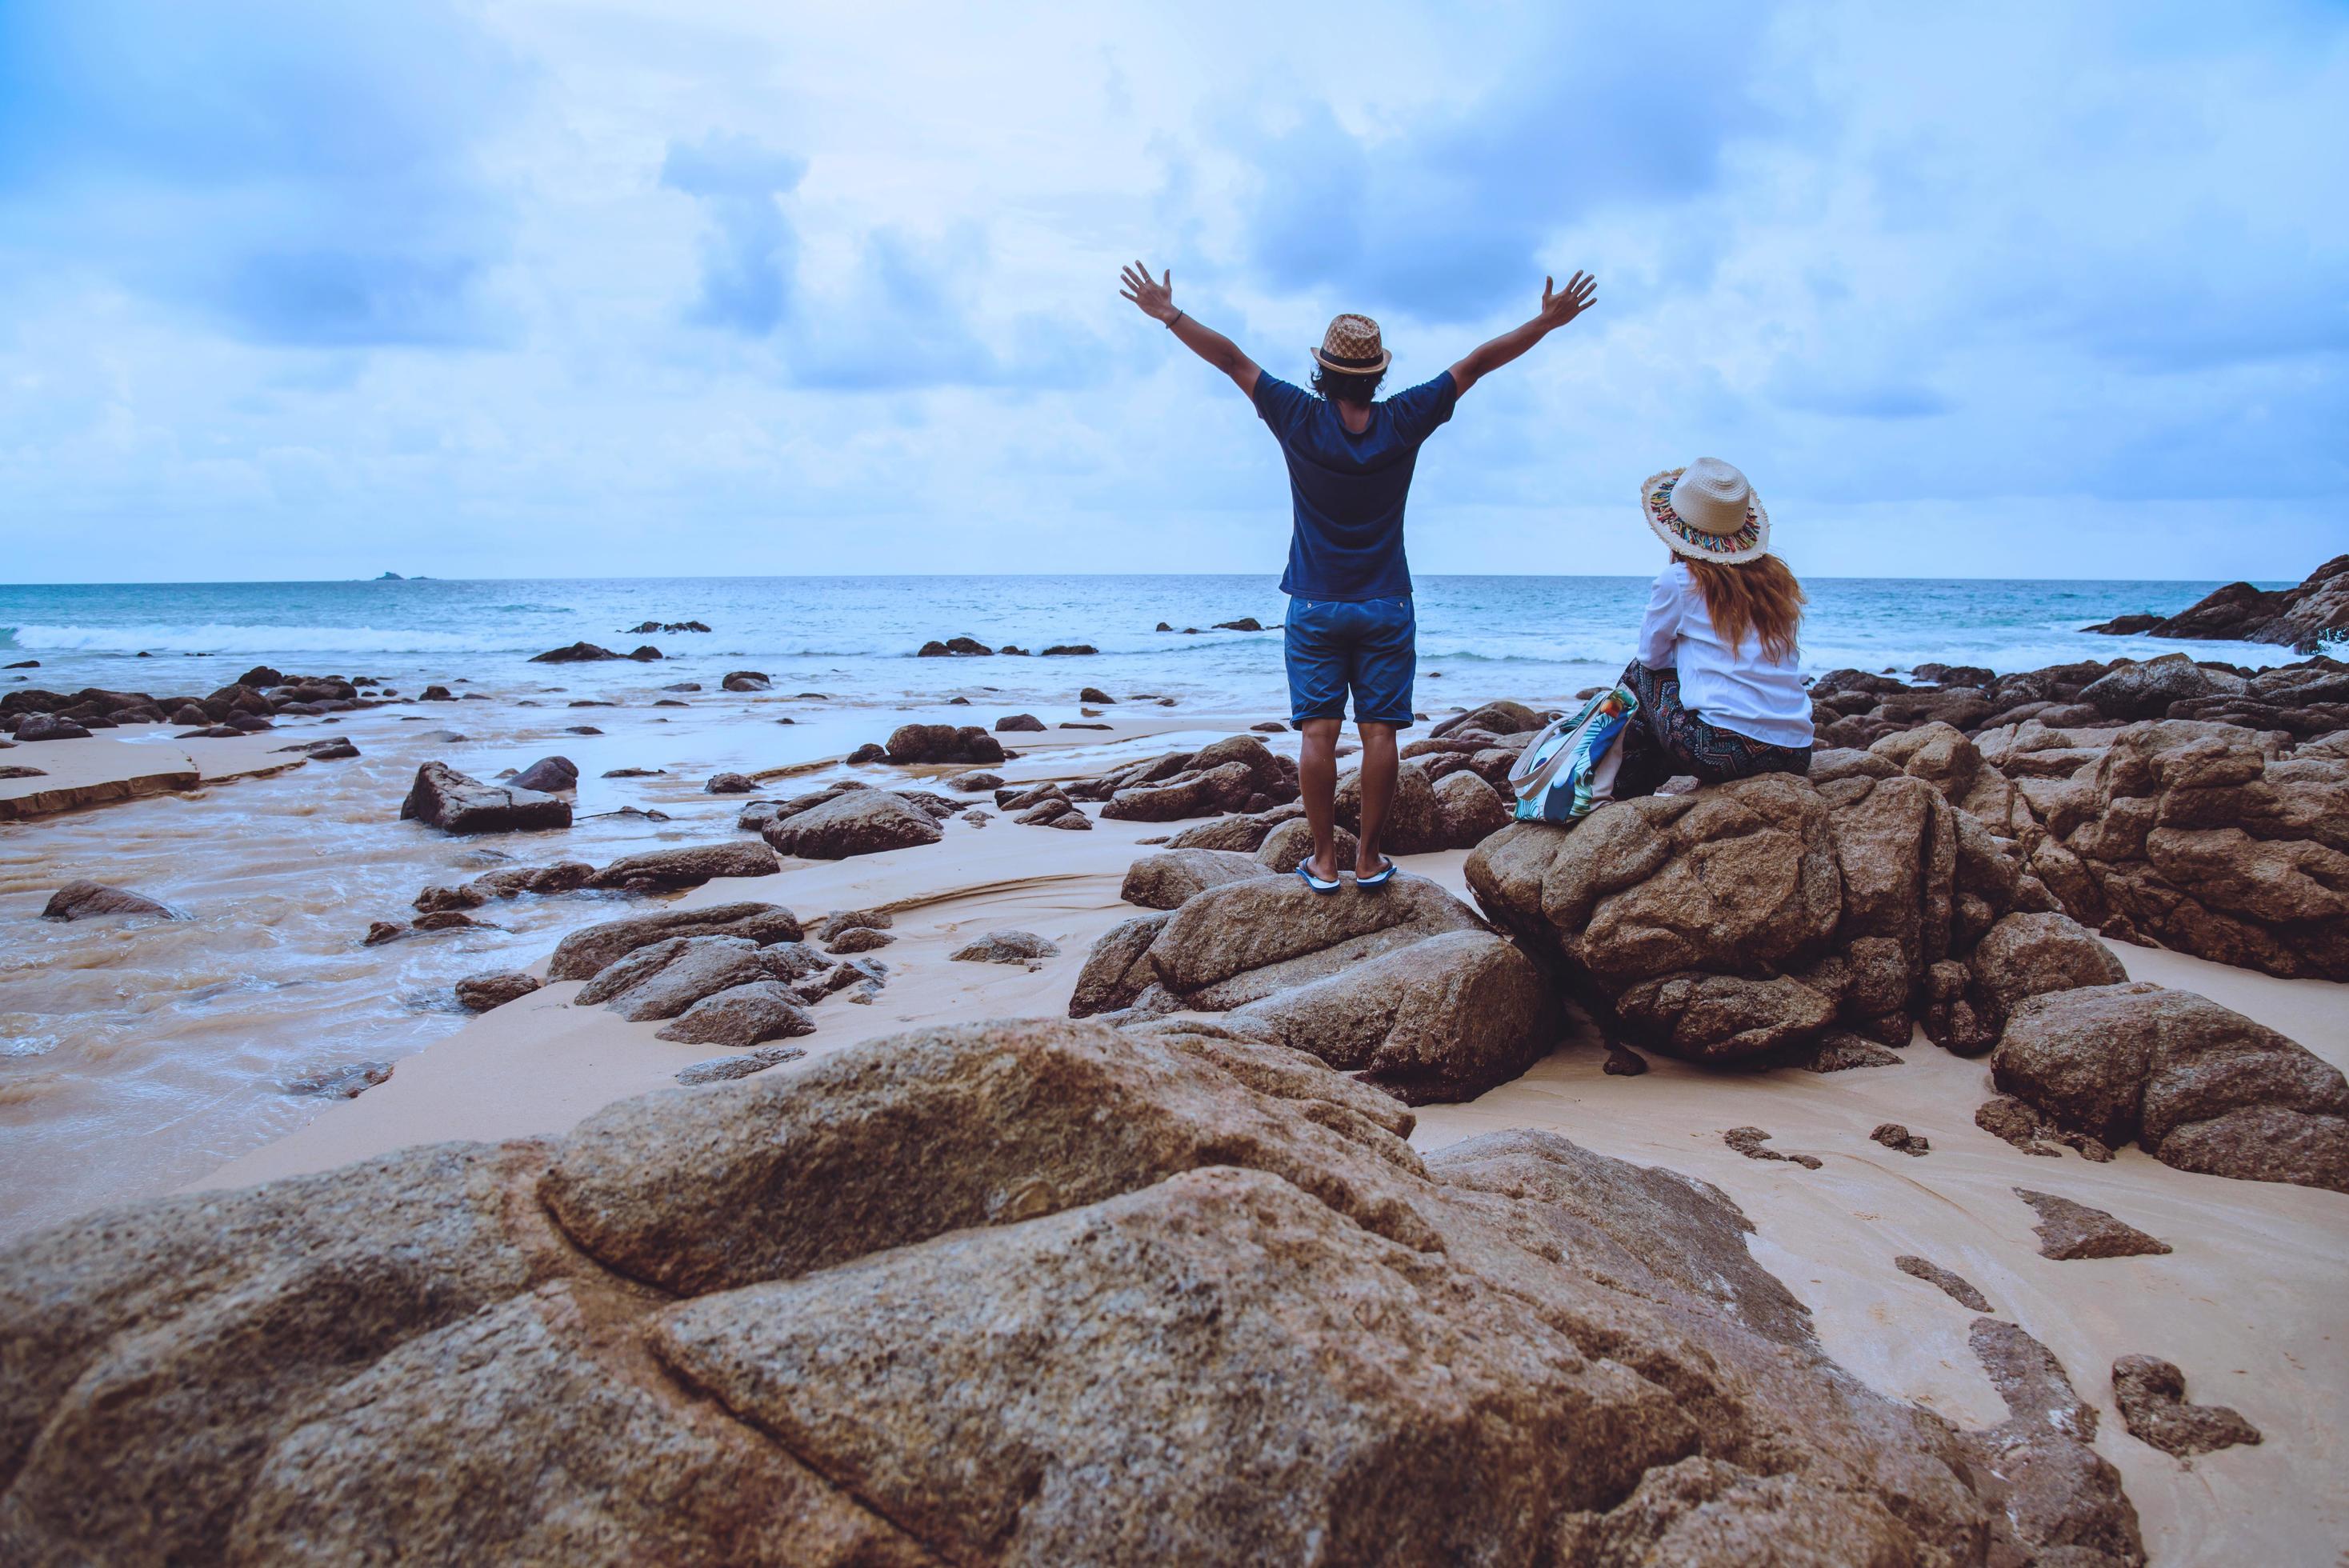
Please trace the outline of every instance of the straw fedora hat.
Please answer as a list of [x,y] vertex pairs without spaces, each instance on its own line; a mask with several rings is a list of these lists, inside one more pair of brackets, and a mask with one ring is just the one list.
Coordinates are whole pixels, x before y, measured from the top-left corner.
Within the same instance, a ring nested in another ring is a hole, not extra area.
[[1351,313],[1339,315],[1330,322],[1321,346],[1313,351],[1317,363],[1328,371],[1350,375],[1379,375],[1391,365],[1392,353],[1383,349],[1379,324],[1366,316]]
[[1770,518],[1744,473],[1718,459],[1700,458],[1693,463],[1651,476],[1641,486],[1641,505],[1650,526],[1672,552],[1688,559],[1729,563],[1749,561],[1768,552]]

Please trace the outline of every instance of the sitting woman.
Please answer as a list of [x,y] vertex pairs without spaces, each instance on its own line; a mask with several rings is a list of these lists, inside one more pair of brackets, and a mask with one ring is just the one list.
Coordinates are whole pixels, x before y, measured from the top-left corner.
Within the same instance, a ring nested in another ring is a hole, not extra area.
[[1642,488],[1642,505],[1650,525],[1673,554],[1657,579],[1637,642],[1638,654],[1620,679],[1638,697],[1641,710],[1625,732],[1614,793],[1619,799],[1649,795],[1671,777],[1692,774],[1702,783],[1719,783],[1767,772],[1808,773],[1813,743],[1810,701],[1798,675],[1796,635],[1805,595],[1788,567],[1768,552],[1769,518],[1742,472],[1719,459],[1702,459],[1685,468],[1652,476]]

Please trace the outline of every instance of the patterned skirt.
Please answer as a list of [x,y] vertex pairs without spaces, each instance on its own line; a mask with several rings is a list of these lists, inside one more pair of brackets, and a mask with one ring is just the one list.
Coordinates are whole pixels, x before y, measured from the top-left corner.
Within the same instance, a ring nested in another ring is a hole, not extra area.
[[1620,680],[1639,696],[1640,712],[1622,737],[1623,754],[1614,789],[1615,799],[1630,799],[1651,794],[1672,776],[1691,775],[1702,783],[1714,784],[1771,772],[1807,775],[1812,748],[1795,748],[1768,744],[1713,725],[1683,707],[1676,669],[1651,670],[1635,659],[1626,668]]

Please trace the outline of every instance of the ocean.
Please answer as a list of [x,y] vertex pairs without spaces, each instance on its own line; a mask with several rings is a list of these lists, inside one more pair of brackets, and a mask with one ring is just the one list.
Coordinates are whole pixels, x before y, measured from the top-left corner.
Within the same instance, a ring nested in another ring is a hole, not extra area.
[[[464,975],[528,965],[569,930],[636,908],[606,894],[516,900],[486,912],[494,925],[371,948],[361,944],[370,920],[405,921],[417,891],[513,861],[590,860],[732,836],[740,800],[702,791],[710,773],[823,764],[908,720],[979,722],[1023,709],[1053,725],[1079,717],[1081,686],[1174,698],[1160,718],[1196,727],[1090,753],[1087,767],[1213,738],[1254,719],[1286,717],[1280,633],[1210,630],[1247,616],[1276,628],[1284,604],[1269,576],[904,577],[0,586],[0,692],[20,684],[204,694],[264,662],[288,673],[374,676],[412,697],[432,682],[483,698],[280,721],[284,742],[347,735],[360,758],[0,828],[0,1237],[105,1203],[169,1191],[306,1121],[321,1102],[285,1091],[301,1075],[363,1061],[397,1063],[462,1026],[449,988]],[[2009,669],[2168,650],[2171,645],[2083,634],[2078,627],[2124,612],[2183,609],[2215,583],[1816,580],[1803,647],[1808,666],[1902,670],[1930,660]],[[1506,696],[1556,706],[1621,668],[1647,593],[1644,579],[1434,576],[1419,583],[1421,708],[1433,714]],[[459,841],[398,820],[398,806],[420,761],[440,758],[481,779],[556,752],[581,770],[575,826],[558,831]],[[185,910],[189,919],[67,924],[36,918],[52,889],[83,876],[130,887]],[[922,643],[960,634],[995,645],[1092,645],[1093,656],[917,658]],[[623,652],[651,643],[662,661],[536,665],[530,655],[584,639]],[[2262,665],[2292,658],[2281,648],[2194,643],[2194,655]],[[771,695],[721,694],[722,676],[747,667],[771,676]],[[710,633],[634,633],[643,621],[703,621]],[[166,727],[122,732],[130,745],[169,745]],[[602,776],[623,767],[665,770],[623,780]]]
[[[757,667],[790,688],[819,690],[844,705],[883,706],[989,687],[1013,702],[1057,700],[1078,684],[1150,690],[1225,706],[1278,706],[1283,693],[1279,634],[1208,631],[1247,616],[1277,628],[1284,603],[1271,576],[1154,575],[543,580],[0,586],[0,665],[36,657],[47,686],[209,690],[256,661],[307,673],[374,674],[396,685],[465,676],[478,682],[518,682],[547,672],[529,656],[584,639],[624,652],[648,642],[667,655],[659,665],[571,665],[561,672],[574,689],[633,688]],[[2078,629],[2122,612],[2182,610],[2216,583],[1826,579],[1812,581],[1803,650],[1806,666],[1904,670],[1927,660],[2010,669],[2174,649],[2256,665],[2289,660],[2277,647],[2105,638]],[[1645,602],[1647,581],[1630,577],[1433,576],[1416,584],[1423,677],[1423,707],[1465,690],[1475,696],[1568,693],[1620,667]],[[1101,650],[1089,660],[916,660],[921,644],[959,635],[1030,649],[1076,643]],[[710,634],[630,634],[645,621],[707,623]],[[240,666],[182,675],[168,665],[195,656]]]

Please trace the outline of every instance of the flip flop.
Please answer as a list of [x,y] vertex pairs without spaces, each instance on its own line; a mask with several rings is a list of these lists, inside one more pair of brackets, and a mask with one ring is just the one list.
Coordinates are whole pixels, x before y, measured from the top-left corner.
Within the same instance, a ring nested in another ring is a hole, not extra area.
[[1384,863],[1382,869],[1368,877],[1357,877],[1357,886],[1361,889],[1373,891],[1383,889],[1396,874],[1398,868],[1392,859],[1382,856]]
[[1295,869],[1295,873],[1315,894],[1327,895],[1334,894],[1340,891],[1342,883],[1339,881],[1323,882],[1311,874],[1309,862],[1301,862]]

